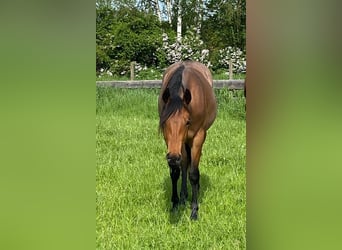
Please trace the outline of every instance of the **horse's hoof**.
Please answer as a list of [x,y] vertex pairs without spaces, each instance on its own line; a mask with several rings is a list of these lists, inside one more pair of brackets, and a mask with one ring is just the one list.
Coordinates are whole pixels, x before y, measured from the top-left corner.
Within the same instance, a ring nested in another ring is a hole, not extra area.
[[197,220],[198,218],[198,216],[197,211],[192,211],[190,218],[192,220]]
[[171,210],[172,212],[176,212],[178,210],[179,204],[180,203],[174,203]]

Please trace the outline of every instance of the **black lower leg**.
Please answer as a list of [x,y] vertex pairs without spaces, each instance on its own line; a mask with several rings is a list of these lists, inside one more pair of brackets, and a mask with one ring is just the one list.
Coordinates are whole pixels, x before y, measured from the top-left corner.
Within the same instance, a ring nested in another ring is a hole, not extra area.
[[184,144],[185,154],[185,159],[182,164],[182,182],[180,196],[180,202],[185,205],[186,201],[188,197],[187,184],[187,170],[191,163],[191,150],[190,146],[186,143]]
[[186,201],[188,197],[187,184],[187,168],[183,166],[182,169],[182,181],[180,195],[180,203],[184,205],[185,205]]
[[177,207],[179,200],[177,192],[177,182],[179,178],[180,174],[180,170],[179,167],[170,167],[170,174],[172,182],[172,196],[171,200],[173,203],[173,208]]
[[192,201],[191,208],[192,210],[191,215],[191,219],[197,219],[198,215],[197,216],[198,206],[198,202],[199,184],[200,174],[198,168],[191,168],[189,173],[189,177],[192,188]]

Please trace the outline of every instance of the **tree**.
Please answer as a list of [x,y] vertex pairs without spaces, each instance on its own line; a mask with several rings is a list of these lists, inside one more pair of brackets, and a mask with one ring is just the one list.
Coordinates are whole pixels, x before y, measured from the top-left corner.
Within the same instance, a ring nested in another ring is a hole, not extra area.
[[118,10],[112,9],[105,9],[105,8],[97,10],[97,22],[96,43],[97,58],[96,65],[98,70],[101,68],[108,69],[115,74],[123,74],[129,70],[130,60],[148,66],[157,66],[160,60],[157,55],[157,50],[162,44],[162,32],[159,21],[155,15],[143,12],[135,8],[122,7]]
[[206,43],[212,48],[221,49],[230,46],[234,47],[238,47],[243,50],[245,49],[246,17],[246,9],[245,0],[233,0],[227,1],[209,0],[206,5],[205,14],[205,20],[203,21],[202,32],[202,37],[205,43]]
[[[130,61],[135,61],[145,66],[163,67],[168,63],[189,57],[193,59],[204,61],[209,64],[213,65],[213,70],[226,65],[225,60],[232,52],[226,48],[234,48],[234,51],[242,50],[241,58],[244,58],[246,25],[246,0],[96,0],[96,69],[110,69],[113,73],[118,74],[128,71]],[[162,49],[163,39],[162,33],[167,35],[167,45]]]

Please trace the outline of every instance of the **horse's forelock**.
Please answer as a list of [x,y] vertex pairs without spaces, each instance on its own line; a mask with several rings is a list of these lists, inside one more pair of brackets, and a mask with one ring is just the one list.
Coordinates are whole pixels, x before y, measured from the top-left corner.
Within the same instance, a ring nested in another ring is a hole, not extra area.
[[180,96],[174,96],[170,97],[168,102],[165,105],[160,115],[160,123],[159,125],[161,130],[162,130],[166,121],[174,114],[178,111],[180,111],[184,106],[183,101]]

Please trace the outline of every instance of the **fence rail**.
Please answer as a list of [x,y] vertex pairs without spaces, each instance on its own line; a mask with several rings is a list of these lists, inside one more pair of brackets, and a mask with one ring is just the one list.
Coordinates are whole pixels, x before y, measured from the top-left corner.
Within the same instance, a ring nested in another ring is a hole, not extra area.
[[[132,81],[96,81],[96,85],[99,86],[104,86],[120,88],[160,88],[161,86],[162,81],[160,80],[136,80]],[[237,80],[213,80],[213,87],[216,88],[227,88],[231,90],[243,90],[245,81],[243,79],[239,79]]]

